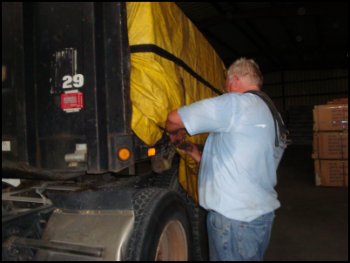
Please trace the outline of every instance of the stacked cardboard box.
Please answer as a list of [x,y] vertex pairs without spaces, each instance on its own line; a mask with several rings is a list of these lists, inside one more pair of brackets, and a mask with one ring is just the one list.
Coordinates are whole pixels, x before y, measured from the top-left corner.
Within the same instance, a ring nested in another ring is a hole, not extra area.
[[313,110],[314,125],[313,128],[314,132],[313,137],[313,151],[312,158],[314,159],[315,175],[316,185],[327,186],[348,186],[348,100],[346,98],[329,101],[327,104],[321,105],[316,105]]

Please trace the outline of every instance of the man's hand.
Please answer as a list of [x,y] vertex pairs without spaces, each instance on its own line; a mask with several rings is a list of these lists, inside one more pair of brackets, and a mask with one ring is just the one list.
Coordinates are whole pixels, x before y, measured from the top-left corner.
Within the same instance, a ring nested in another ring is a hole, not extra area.
[[179,114],[177,110],[173,110],[168,114],[166,122],[166,126],[165,128],[168,133],[170,141],[184,153],[191,156],[195,161],[200,162],[201,158],[201,153],[196,145],[188,141],[185,141],[186,133],[185,127],[180,115]]
[[179,114],[178,114],[177,110],[173,110],[175,111],[172,111],[168,114],[166,122],[165,129],[168,133],[170,141],[176,146],[184,141],[186,136],[186,131],[184,127],[184,125]]
[[183,141],[183,142],[177,145],[177,146],[180,150],[181,151],[185,154],[191,156],[195,161],[200,162],[201,158],[201,154],[202,155],[197,146],[197,145],[192,143],[188,141]]
[[178,130],[177,130],[173,132],[169,133],[169,137],[172,144],[173,143],[176,147],[179,143],[180,145],[185,139],[186,133],[185,129],[180,129]]

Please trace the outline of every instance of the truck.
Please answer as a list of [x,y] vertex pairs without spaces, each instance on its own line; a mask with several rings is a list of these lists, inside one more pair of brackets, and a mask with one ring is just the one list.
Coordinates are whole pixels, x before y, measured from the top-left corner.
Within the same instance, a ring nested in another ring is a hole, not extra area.
[[[65,2],[2,2],[2,260],[191,260],[206,260],[208,256],[206,239],[205,212],[197,203],[197,164],[171,144],[164,129],[168,112],[198,100],[221,94],[225,79],[225,66],[211,45],[175,3],[166,2]],[[204,145],[206,134],[187,138],[195,143]]]

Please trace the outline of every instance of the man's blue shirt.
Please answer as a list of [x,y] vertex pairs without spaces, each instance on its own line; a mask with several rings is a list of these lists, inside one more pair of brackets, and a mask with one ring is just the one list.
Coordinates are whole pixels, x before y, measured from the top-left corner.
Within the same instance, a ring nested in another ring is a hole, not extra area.
[[229,218],[249,222],[262,215],[277,209],[280,205],[275,191],[277,162],[274,157],[275,138],[274,121],[268,106],[258,96],[251,94],[229,93],[217,97],[204,100],[180,108],[178,112],[189,134],[210,133],[206,141],[200,165],[198,186],[199,190],[199,199],[200,205],[207,209],[214,210]]

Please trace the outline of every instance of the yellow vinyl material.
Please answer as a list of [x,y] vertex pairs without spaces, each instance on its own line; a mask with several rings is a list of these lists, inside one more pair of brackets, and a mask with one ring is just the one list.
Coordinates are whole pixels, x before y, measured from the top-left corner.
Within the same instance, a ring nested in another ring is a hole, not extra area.
[[[202,99],[219,95],[188,72],[188,67],[222,93],[224,87],[226,70],[223,62],[209,43],[190,20],[186,17],[175,3],[171,2],[127,2],[128,34],[130,47],[141,45],[152,45],[165,50],[183,64],[177,63],[152,51],[131,52],[131,76],[130,80],[132,108],[132,130],[138,137],[148,145],[152,146],[162,137],[167,115],[170,111]],[[198,201],[197,186],[197,179],[198,165],[190,157],[181,155],[179,174],[179,182],[195,201]],[[195,143],[204,144],[207,134],[201,134],[187,139]],[[186,71],[184,64],[188,66]]]

